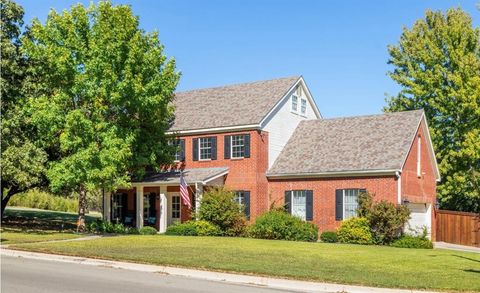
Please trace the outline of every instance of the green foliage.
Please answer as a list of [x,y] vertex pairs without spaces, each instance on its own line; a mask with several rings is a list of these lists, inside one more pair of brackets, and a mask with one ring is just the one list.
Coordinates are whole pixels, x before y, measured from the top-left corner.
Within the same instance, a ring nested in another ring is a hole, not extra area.
[[395,69],[388,74],[402,87],[400,92],[389,100],[385,111],[398,111],[424,108],[428,120],[432,139],[436,153],[442,178],[437,190],[437,194],[442,209],[480,212],[480,65],[480,28],[472,26],[472,18],[460,8],[448,9],[446,13],[427,11],[424,19],[416,21],[411,29],[404,29],[398,45],[389,47],[390,58],[389,62]]
[[154,227],[146,226],[144,227],[142,227],[139,231],[138,230],[139,234],[144,235],[156,235],[158,232]]
[[[91,232],[89,233],[106,234],[138,234],[142,232],[135,228],[126,226],[120,223],[116,224],[106,221],[100,220],[102,219],[97,219],[97,220],[86,225],[86,231]],[[151,228],[153,227],[149,227],[147,228]],[[143,227],[146,228],[148,227]]]
[[404,205],[400,205],[398,206],[390,202],[383,200],[379,202],[374,202],[372,194],[367,193],[363,193],[359,195],[358,203],[359,201],[358,215],[367,219],[376,244],[387,244],[400,237],[407,222],[410,216],[410,210]]
[[338,242],[337,233],[334,231],[325,231],[321,233],[320,238],[322,242],[333,243],[334,243]]
[[14,195],[22,192],[34,186],[40,186],[44,184],[43,178],[47,156],[44,150],[36,144],[37,134],[29,121],[29,117],[24,110],[28,68],[31,64],[30,60],[21,54],[20,49],[21,44],[19,39],[21,35],[24,13],[23,8],[12,1],[6,0],[1,0],[0,4],[1,30],[1,56],[0,60],[1,72],[0,78],[1,86],[1,133],[1,208],[2,214],[10,198]]
[[374,242],[373,236],[370,230],[369,223],[367,219],[358,217],[354,217],[343,221],[337,232],[338,241],[342,243],[359,244],[373,244]]
[[78,199],[74,198],[57,196],[49,193],[34,189],[27,192],[12,197],[9,203],[12,206],[24,207],[33,208],[56,211],[69,212],[74,212],[74,213],[78,211]]
[[405,248],[415,248],[432,249],[433,245],[431,241],[425,237],[423,236],[419,236],[403,235],[402,237],[392,242],[390,245],[394,247]]
[[241,205],[234,201],[234,193],[225,189],[222,187],[217,187],[209,190],[203,195],[199,211],[199,219],[209,222],[220,228],[225,236],[238,236],[242,235],[245,229],[247,222],[244,214],[243,214]]
[[220,228],[209,222],[199,220],[201,221],[190,221],[183,223],[179,223],[168,227],[165,234],[167,235],[190,236],[220,236],[223,234]]
[[255,223],[251,225],[248,229],[247,235],[254,238],[269,239],[316,242],[318,238],[318,229],[313,223],[306,222],[283,211],[277,210],[271,210],[256,218]]

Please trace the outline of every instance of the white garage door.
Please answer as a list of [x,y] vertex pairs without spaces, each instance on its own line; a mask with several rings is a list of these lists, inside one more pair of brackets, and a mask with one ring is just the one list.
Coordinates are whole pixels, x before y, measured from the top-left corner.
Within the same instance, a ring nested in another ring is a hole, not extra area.
[[419,203],[409,203],[408,206],[411,212],[406,231],[405,232],[409,234],[417,235],[421,235],[424,229],[427,228],[427,235],[430,239],[431,231],[431,204]]

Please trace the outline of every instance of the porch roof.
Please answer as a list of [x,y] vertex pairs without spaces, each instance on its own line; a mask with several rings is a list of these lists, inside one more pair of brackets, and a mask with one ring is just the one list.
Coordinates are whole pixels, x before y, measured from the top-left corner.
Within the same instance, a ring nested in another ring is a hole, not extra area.
[[[228,174],[228,167],[216,167],[214,168],[202,168],[184,169],[183,172],[184,177],[187,184],[198,183],[205,184],[221,176]],[[148,174],[142,180],[136,181],[132,182],[138,184],[144,183],[149,184],[180,184],[180,170],[171,170],[169,171],[160,172],[156,173]]]

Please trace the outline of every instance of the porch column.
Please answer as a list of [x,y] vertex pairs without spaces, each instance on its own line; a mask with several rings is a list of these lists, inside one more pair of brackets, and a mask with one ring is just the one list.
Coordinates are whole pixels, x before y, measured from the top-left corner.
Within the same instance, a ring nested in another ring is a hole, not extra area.
[[137,186],[136,189],[136,227],[137,229],[141,229],[143,226],[143,215],[144,205],[143,190],[143,186]]
[[111,192],[104,191],[103,204],[103,220],[109,222],[111,221]]
[[160,186],[160,211],[159,226],[158,231],[159,229],[159,233],[164,233],[166,232],[167,224],[167,210],[168,204],[166,195],[167,193],[167,187],[165,186]]
[[201,202],[203,195],[203,184],[201,183],[195,183],[195,211],[197,221],[198,219],[198,213],[200,208]]

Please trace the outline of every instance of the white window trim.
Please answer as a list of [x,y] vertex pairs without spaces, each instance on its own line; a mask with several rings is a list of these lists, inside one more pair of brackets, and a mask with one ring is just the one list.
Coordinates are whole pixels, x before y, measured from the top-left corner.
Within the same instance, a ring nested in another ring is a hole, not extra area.
[[[180,219],[181,221],[182,209],[182,203],[181,196],[179,194],[175,194],[171,196],[171,217],[172,221],[175,220]],[[174,218],[173,215],[173,203],[174,205],[173,199],[174,197],[178,197],[179,199],[179,216],[178,218]]]
[[211,137],[205,137],[201,138],[198,138],[198,160],[201,161],[210,161],[213,159],[211,158],[213,154],[212,147],[212,141],[210,147],[211,152],[210,154],[210,158],[206,159],[202,159],[201,156],[201,139],[211,139]]
[[290,213],[293,217],[294,215],[293,209],[294,207],[294,192],[300,192],[298,191],[304,192],[305,200],[305,214],[303,218],[300,218],[301,220],[306,221],[307,214],[307,210],[306,195],[307,197],[306,191],[308,190],[292,190],[290,191],[290,195],[291,213]]
[[[245,135],[231,135],[230,138],[230,159],[241,159],[245,158]],[[243,146],[244,150],[244,156],[239,157],[233,156],[233,137],[236,136],[243,136],[244,138]]]
[[[295,93],[293,95],[292,93],[291,102],[291,111],[294,113],[298,113],[299,101],[300,100],[299,96]],[[293,103],[294,96],[296,99],[296,105],[295,109],[293,109],[294,101]]]
[[[174,162],[175,163],[181,162],[181,160],[174,159]],[[170,145],[174,145],[173,140],[170,144]],[[179,145],[176,146],[179,147],[181,146],[181,144],[180,142]],[[176,152],[174,155],[174,158],[176,157]],[[181,139],[178,139],[179,142]]]
[[[360,193],[360,189],[363,189],[361,188],[344,188],[346,189],[342,189],[343,196],[342,199],[342,206],[343,210],[342,215],[342,220],[345,220],[345,191],[348,190],[356,190],[358,191],[357,196],[357,200],[358,202],[358,196]],[[357,202],[357,207],[358,207],[358,203]],[[356,216],[358,216],[357,214]]]
[[[305,98],[301,98],[300,101],[301,101],[300,104],[300,113],[305,116],[307,111],[308,103],[307,105],[307,100]],[[305,111],[303,111],[303,107],[302,106],[304,102],[305,104]]]
[[420,134],[417,138],[417,177],[421,178],[422,174],[421,173],[421,137]]

